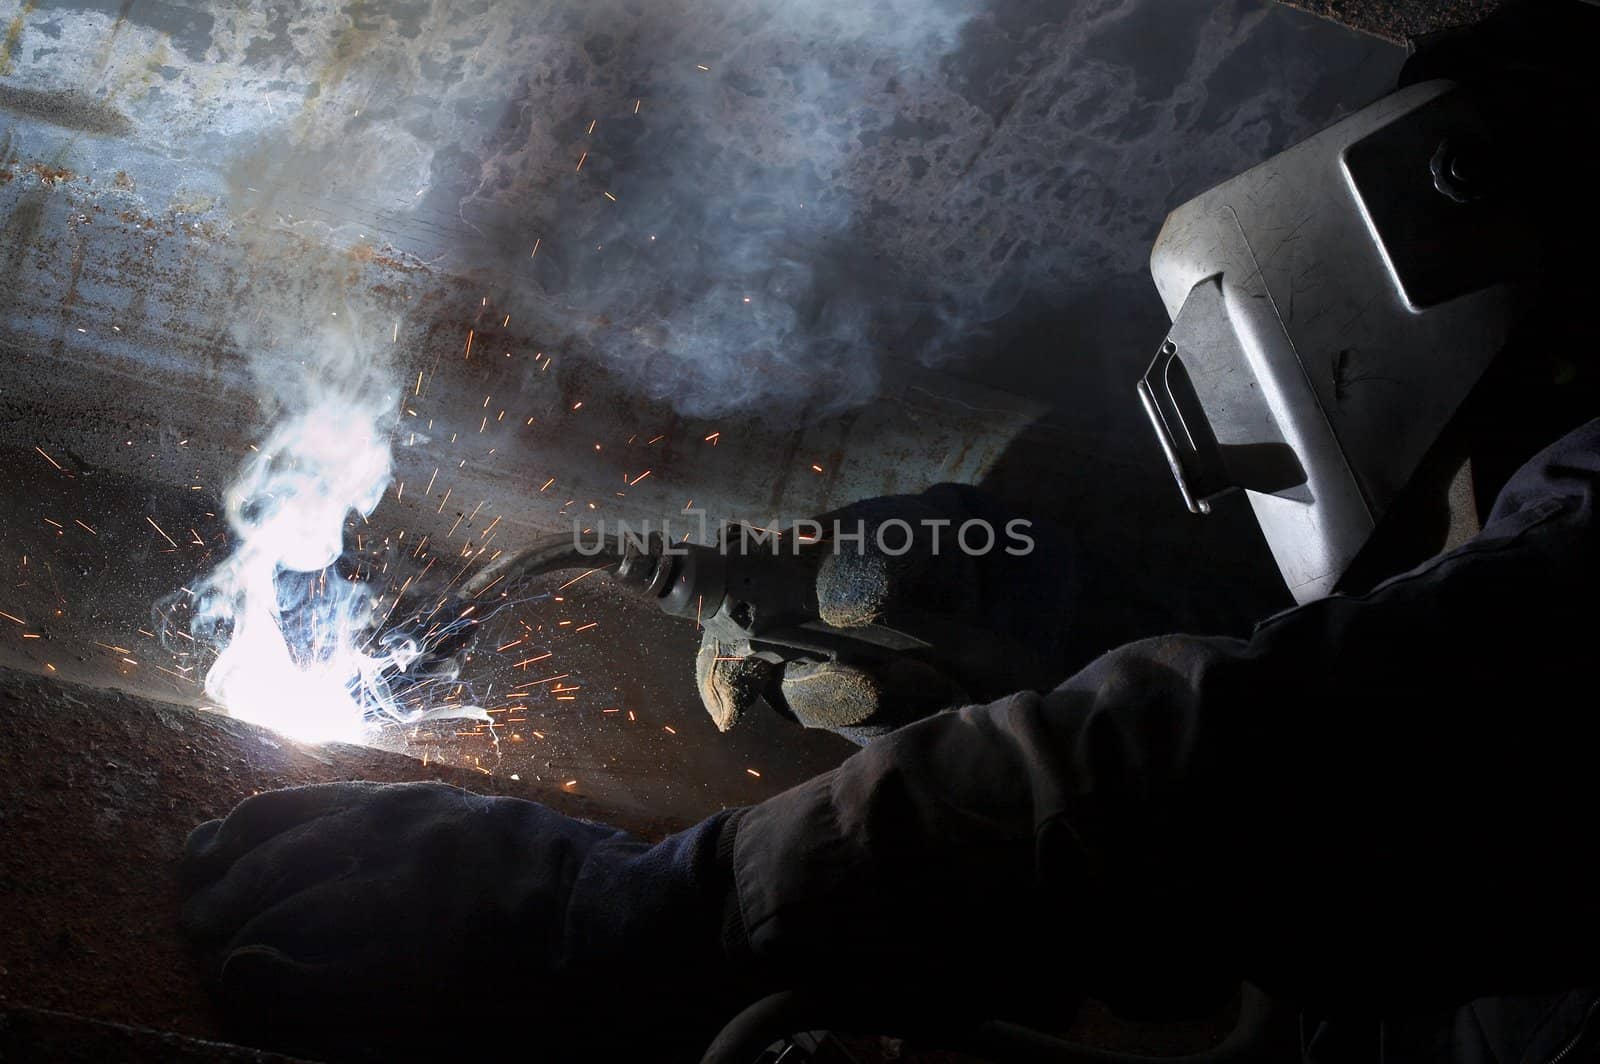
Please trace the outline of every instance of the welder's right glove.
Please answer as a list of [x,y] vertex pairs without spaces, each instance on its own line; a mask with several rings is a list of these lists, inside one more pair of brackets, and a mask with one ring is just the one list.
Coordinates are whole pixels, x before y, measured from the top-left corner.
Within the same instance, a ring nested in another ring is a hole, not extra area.
[[720,1025],[759,992],[747,975],[737,975],[721,944],[732,888],[730,811],[655,845],[514,797],[486,797],[438,784],[335,783],[269,792],[245,800],[224,819],[203,824],[190,835],[184,866],[191,886],[183,918],[230,1020],[251,1042],[330,1060],[468,1059],[513,1037],[536,1059],[610,1059],[649,1046],[663,1060],[696,1059]]
[[[946,708],[988,700],[1022,689],[1049,689],[1079,664],[1069,642],[1082,636],[1072,625],[1073,604],[1081,597],[1081,567],[1074,564],[1076,551],[1058,529],[1020,520],[990,495],[968,485],[942,484],[915,496],[890,496],[863,501],[818,518],[824,539],[808,549],[819,552],[816,585],[819,619],[837,628],[852,629],[914,616],[939,632],[934,651],[863,665],[847,662],[773,664],[706,634],[696,657],[696,682],[703,702],[719,730],[727,731],[761,700],[806,726],[831,730],[860,744]],[[963,542],[960,530],[973,521]]]

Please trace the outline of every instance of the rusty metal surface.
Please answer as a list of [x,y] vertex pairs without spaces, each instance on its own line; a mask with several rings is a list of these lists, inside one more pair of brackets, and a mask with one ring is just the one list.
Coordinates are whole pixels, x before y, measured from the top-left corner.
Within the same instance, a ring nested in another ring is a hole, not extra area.
[[[714,517],[812,513],[851,499],[983,474],[1011,438],[1066,395],[1038,393],[1013,372],[983,389],[985,327],[1033,292],[1090,295],[1109,267],[1139,262],[1175,185],[1211,180],[1381,89],[1390,61],[1366,46],[1319,36],[1271,7],[1224,13],[1189,2],[1152,38],[1139,3],[1048,16],[1023,5],[938,13],[935,43],[880,37],[877,25],[833,27],[841,43],[816,43],[831,24],[779,21],[752,33],[759,5],[617,7],[440,3],[315,5],[8,3],[3,197],[9,413],[46,400],[82,416],[59,430],[91,463],[128,463],[114,426],[158,414],[209,483],[220,481],[262,423],[248,371],[249,322],[313,273],[390,334],[396,383],[440,369],[414,407],[435,431],[400,454],[402,480],[468,461],[433,494],[489,500],[510,526],[558,525],[565,500],[600,501],[619,516],[674,514],[692,497]],[[774,253],[775,238],[739,211],[769,191],[789,214],[819,216],[779,233],[816,241],[799,291],[754,292],[756,306],[820,299],[862,318],[862,343],[828,358],[827,328],[796,328],[798,348],[698,351],[719,329],[679,327],[675,307],[640,306],[634,288],[703,308],[710,296],[681,288],[702,273],[755,282],[756,273],[723,257]],[[1349,86],[1278,97],[1228,69],[1288,34],[1341,48]],[[620,476],[654,466],[621,448],[663,435],[660,469],[617,501]],[[479,433],[483,397],[508,418]],[[1118,92],[1107,86],[1125,68],[1152,70]],[[16,442],[36,442],[37,425],[18,417]],[[458,358],[473,328],[478,362]],[[720,427],[724,450],[698,446]],[[798,82],[822,70],[823,90]]]

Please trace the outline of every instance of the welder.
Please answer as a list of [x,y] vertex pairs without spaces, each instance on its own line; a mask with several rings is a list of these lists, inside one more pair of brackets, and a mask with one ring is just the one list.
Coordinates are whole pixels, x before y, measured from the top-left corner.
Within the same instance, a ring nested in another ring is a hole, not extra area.
[[[233,1020],[257,1041],[341,1059],[400,1059],[505,1046],[555,1059],[603,1059],[653,1048],[664,1059],[693,1058],[731,1015],[772,990],[799,989],[880,1014],[1053,1024],[1085,995],[1146,1017],[1197,1015],[1217,1007],[1246,979],[1307,1016],[1301,1048],[1308,1061],[1594,1059],[1600,1035],[1600,873],[1589,831],[1600,802],[1600,717],[1592,689],[1600,582],[1600,421],[1551,414],[1543,444],[1504,484],[1474,539],[1361,593],[1338,593],[1264,620],[1248,638],[1168,634],[1131,642],[1083,663],[1068,630],[1094,623],[1060,541],[1042,531],[1039,551],[960,558],[960,579],[929,550],[901,559],[870,548],[842,555],[816,593],[830,615],[864,624],[903,601],[933,602],[1057,667],[1036,689],[929,715],[962,676],[806,667],[778,678],[785,698],[818,721],[835,705],[866,705],[885,726],[838,768],[757,806],[725,810],[655,845],[518,799],[482,797],[439,785],[330,784],[257,795],[190,837],[186,918]],[[917,498],[872,501],[864,513],[993,519],[998,504],[972,489],[942,487]],[[751,696],[737,674],[701,665],[701,691],[713,713],[736,718]]]
[[[1600,873],[1586,831],[1600,800],[1600,718],[1583,678],[1595,650],[1594,602],[1600,601],[1600,421],[1590,422],[1533,459],[1504,488],[1482,533],[1469,544],[1358,597],[1335,596],[1269,619],[1247,640],[1166,635],[1108,652],[1057,687],[933,716],[879,738],[831,772],[752,808],[728,810],[656,845],[516,799],[480,797],[440,785],[331,784],[257,795],[191,837],[189,923],[213,960],[223,999],[238,1020],[281,1045],[375,1056],[515,1034],[530,1049],[562,1046],[594,1058],[635,1046],[702,1047],[720,1022],[769,989],[810,985],[842,998],[978,1016],[1047,1016],[1079,991],[1150,1014],[1213,1004],[1243,977],[1322,1016],[1412,1015],[1487,995],[1600,985]],[[1580,1002],[1554,996],[1541,1026],[1519,1032],[1523,1048],[1571,1036]],[[1465,1044],[1453,1060],[1501,1059]]]

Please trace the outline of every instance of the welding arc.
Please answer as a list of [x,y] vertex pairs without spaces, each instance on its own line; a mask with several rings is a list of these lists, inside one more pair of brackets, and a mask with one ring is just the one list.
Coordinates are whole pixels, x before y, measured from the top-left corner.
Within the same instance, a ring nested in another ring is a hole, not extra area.
[[596,535],[578,536],[568,533],[540,536],[525,548],[505,555],[486,566],[464,584],[462,593],[464,597],[473,597],[490,586],[503,581],[502,588],[508,588],[530,577],[573,568],[591,568],[608,565],[620,560],[620,555],[605,546],[603,540]]

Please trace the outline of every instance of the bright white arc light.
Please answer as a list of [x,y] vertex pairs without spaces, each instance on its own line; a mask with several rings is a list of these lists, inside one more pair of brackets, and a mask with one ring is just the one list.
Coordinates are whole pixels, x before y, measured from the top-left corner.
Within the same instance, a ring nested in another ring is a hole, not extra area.
[[232,715],[306,741],[360,741],[368,730],[365,709],[388,696],[376,679],[392,657],[367,655],[361,645],[369,632],[375,593],[367,582],[344,579],[327,570],[343,552],[346,519],[371,514],[390,480],[390,442],[382,429],[390,407],[328,399],[281,422],[228,489],[225,507],[236,541],[235,553],[202,583],[196,620],[227,632],[226,643],[206,676],[206,694]]

